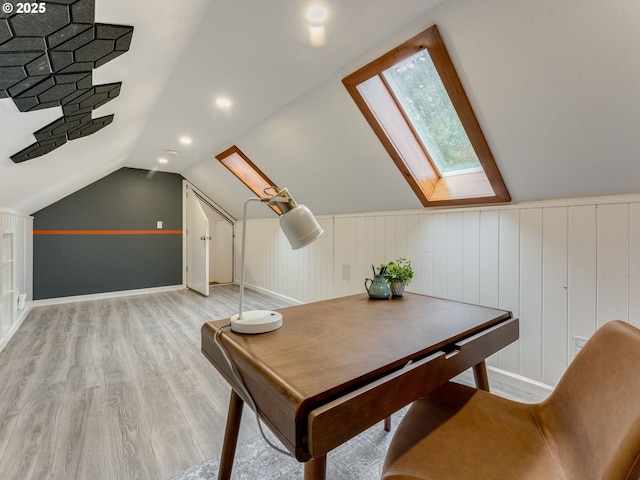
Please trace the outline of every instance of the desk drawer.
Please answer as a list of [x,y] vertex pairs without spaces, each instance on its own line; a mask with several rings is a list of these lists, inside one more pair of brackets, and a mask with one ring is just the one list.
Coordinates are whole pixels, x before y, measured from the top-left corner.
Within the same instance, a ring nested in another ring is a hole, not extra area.
[[311,456],[318,458],[363,431],[466,370],[482,362],[488,357],[518,339],[519,331],[518,319],[510,319],[498,325],[448,346],[447,351],[439,351],[356,390],[340,398],[312,410],[308,417],[308,448]]

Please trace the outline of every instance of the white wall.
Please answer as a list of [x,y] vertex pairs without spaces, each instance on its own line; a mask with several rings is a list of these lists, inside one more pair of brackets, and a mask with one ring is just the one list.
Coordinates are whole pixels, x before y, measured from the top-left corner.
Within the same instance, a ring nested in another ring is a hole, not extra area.
[[[33,281],[32,277],[33,267],[33,218],[0,210],[0,240],[6,234],[12,234],[12,251],[10,255],[4,256],[3,247],[0,243],[0,258],[11,258],[11,271],[13,288],[12,297],[12,306],[9,312],[0,308],[0,350],[2,350],[21,324],[33,304]],[[19,294],[27,294],[27,300],[22,309],[18,309],[18,298]]]
[[589,337],[601,324],[613,319],[621,319],[640,326],[640,197],[608,197],[480,208],[405,211],[325,217],[319,219],[326,233],[316,242],[303,250],[291,250],[275,219],[249,221],[247,242],[247,284],[303,302],[364,292],[363,280],[371,275],[371,266],[403,256],[411,259],[416,273],[410,291],[511,310],[520,320],[520,340],[489,359],[490,365],[547,385],[555,385],[573,356],[573,336]]

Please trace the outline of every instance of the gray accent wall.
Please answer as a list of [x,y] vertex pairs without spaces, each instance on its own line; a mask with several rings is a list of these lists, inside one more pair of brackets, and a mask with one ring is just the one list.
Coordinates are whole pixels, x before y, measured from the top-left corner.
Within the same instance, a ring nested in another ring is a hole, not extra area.
[[[182,284],[182,175],[127,168],[123,168],[106,177],[33,214],[34,220],[34,300],[178,285]],[[157,229],[157,221],[162,221],[162,230]]]

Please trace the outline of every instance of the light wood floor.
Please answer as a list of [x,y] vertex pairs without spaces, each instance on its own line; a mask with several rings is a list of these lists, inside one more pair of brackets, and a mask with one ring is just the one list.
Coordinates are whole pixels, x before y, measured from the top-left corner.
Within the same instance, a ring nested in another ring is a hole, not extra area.
[[[237,308],[237,286],[212,286],[210,298],[205,298],[188,290],[34,308],[0,356],[0,479],[21,480],[147,480],[163,480],[220,453],[230,389],[200,352],[200,326],[207,321],[231,316]],[[244,300],[247,309],[284,307],[286,303],[248,290]],[[244,415],[241,440],[257,436],[255,422],[251,415]]]
[[[220,454],[230,389],[200,352],[200,328],[206,321],[228,317],[236,312],[238,286],[224,285],[211,287],[211,297],[205,298],[188,290],[34,308],[0,356],[0,480],[166,480],[188,468]],[[284,302],[248,290],[244,301],[247,309],[272,309],[287,306]],[[244,414],[240,441],[255,437],[258,433],[253,415]],[[514,398],[521,394],[492,382],[492,391]],[[472,384],[470,372],[456,380]],[[523,397],[519,400],[535,401],[540,399]]]

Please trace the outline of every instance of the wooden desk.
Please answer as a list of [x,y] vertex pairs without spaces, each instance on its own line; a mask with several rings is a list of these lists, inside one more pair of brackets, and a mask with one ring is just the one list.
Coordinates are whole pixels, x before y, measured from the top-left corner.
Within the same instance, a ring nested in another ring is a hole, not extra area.
[[518,320],[513,318],[510,312],[408,293],[402,297],[385,300],[370,300],[366,294],[351,296],[281,309],[285,324],[277,331],[260,335],[239,335],[224,327],[230,320],[211,321],[202,326],[202,352],[233,387],[218,479],[230,479],[243,403],[242,394],[214,338],[216,331],[223,327],[220,339],[236,365],[257,406],[262,419],[298,461],[305,462],[305,480],[325,480],[326,453],[472,366],[478,387],[488,389],[484,359],[518,338]]

